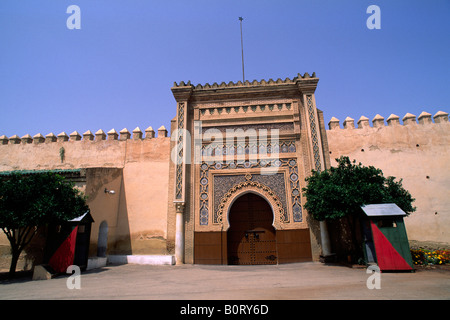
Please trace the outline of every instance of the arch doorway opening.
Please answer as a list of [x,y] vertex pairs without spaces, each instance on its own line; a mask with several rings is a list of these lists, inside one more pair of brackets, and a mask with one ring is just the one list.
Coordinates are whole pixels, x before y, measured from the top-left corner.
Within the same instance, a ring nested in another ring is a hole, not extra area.
[[230,226],[227,232],[227,245],[228,263],[235,265],[255,265],[278,264],[277,253],[276,233],[273,224],[273,212],[271,207],[267,201],[262,197],[252,193],[246,193],[237,199],[232,206],[229,212],[229,220]]
[[97,256],[100,257],[106,257],[108,237],[108,225],[106,221],[102,221],[99,228],[98,240],[97,249]]

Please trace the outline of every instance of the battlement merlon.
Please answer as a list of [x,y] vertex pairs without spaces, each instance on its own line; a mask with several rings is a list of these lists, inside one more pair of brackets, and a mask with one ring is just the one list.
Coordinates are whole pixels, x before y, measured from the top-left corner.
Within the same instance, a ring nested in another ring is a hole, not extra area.
[[[407,126],[419,124],[420,125],[429,124],[433,124],[432,117],[434,120],[434,124],[449,123],[449,113],[438,111],[433,117],[431,114],[424,111],[419,116],[416,121],[416,117],[414,114],[408,113],[402,118],[403,126]],[[370,125],[369,120],[366,116],[361,116],[357,123],[357,128],[355,126],[353,118],[347,117],[343,122],[343,129],[353,129],[371,128]],[[372,128],[378,128],[386,126],[384,117],[378,114],[372,119]],[[400,117],[392,113],[386,120],[387,126],[393,126],[400,125]],[[328,124],[329,130],[341,129],[340,124],[340,120],[332,116]]]
[[183,80],[179,83],[175,82],[171,90],[177,102],[218,100],[250,98],[268,96],[275,97],[298,96],[299,92],[303,94],[314,94],[319,80],[314,71],[310,76],[308,72],[303,75],[299,74],[292,79],[287,78],[283,81],[280,77],[276,80],[271,79],[265,80],[242,81],[225,83],[201,84],[193,85],[189,80],[186,84]]

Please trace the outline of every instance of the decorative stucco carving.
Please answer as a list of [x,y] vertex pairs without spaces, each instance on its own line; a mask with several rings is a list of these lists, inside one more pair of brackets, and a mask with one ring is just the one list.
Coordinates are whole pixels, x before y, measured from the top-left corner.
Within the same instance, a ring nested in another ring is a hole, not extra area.
[[219,204],[217,214],[218,222],[223,224],[226,231],[229,227],[228,219],[224,219],[224,212],[228,218],[228,213],[234,201],[242,195],[251,192],[261,196],[266,199],[272,208],[274,216],[274,220],[273,224],[276,229],[281,229],[281,224],[286,222],[286,216],[283,208],[283,204],[273,190],[263,184],[256,181],[252,181],[250,173],[245,175],[246,180],[232,187],[222,198]]

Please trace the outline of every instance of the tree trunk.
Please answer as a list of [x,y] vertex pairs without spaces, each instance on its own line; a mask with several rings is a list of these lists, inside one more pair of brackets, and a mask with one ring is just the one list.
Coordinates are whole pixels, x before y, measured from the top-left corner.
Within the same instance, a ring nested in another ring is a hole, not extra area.
[[359,259],[361,255],[360,248],[360,243],[359,245],[357,234],[358,236],[358,230],[356,229],[360,228],[359,221],[356,217],[352,215],[348,215],[347,218],[348,226],[349,224],[350,234],[351,247],[350,251],[352,263],[356,263],[358,259]]
[[36,233],[38,228],[34,227],[27,227],[20,229],[22,230],[16,229],[12,229],[2,228],[11,244],[11,252],[12,256],[10,268],[9,273],[9,278],[13,278],[15,274],[16,269],[18,260],[23,249],[29,244]]
[[18,260],[21,252],[16,250],[12,250],[12,256],[10,268],[9,273],[9,278],[13,278],[15,274],[16,269]]

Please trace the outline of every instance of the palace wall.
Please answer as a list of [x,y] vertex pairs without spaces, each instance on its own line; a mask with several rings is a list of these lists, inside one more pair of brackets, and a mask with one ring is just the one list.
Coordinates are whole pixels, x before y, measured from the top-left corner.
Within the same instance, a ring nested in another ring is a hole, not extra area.
[[335,159],[343,155],[362,163],[365,167],[371,165],[382,169],[384,176],[393,176],[398,179],[403,179],[403,185],[412,195],[417,200],[412,204],[418,209],[405,219],[409,240],[420,244],[449,247],[450,243],[450,126],[447,113],[439,112],[433,115],[423,112],[418,118],[414,115],[408,113],[402,118],[402,125],[398,116],[392,115],[385,121],[383,117],[378,115],[373,119],[371,126],[367,117],[361,117],[358,121],[356,127],[353,119],[346,118],[341,126],[338,119],[333,117],[329,123],[327,134],[332,167],[336,165]]
[[[114,130],[104,133],[101,129],[94,134],[89,131],[81,135],[76,132],[69,135],[62,133],[58,135],[11,137],[0,136],[0,172],[19,170],[55,170],[82,169],[82,179],[76,183],[87,195],[91,213],[95,221],[92,227],[90,255],[97,255],[97,242],[100,224],[105,220],[108,226],[108,254],[164,254],[173,253],[175,230],[175,222],[169,216],[174,211],[173,194],[174,175],[169,169],[171,149],[174,145],[163,126],[158,131],[158,135],[150,128],[143,133],[137,128],[131,133],[125,129],[118,133]],[[345,155],[365,165],[372,165],[383,170],[384,175],[403,179],[403,184],[416,200],[414,204],[418,210],[405,219],[409,239],[421,243],[430,243],[448,248],[450,241],[450,147],[450,124],[447,113],[439,112],[433,116],[423,112],[419,117],[409,114],[404,116],[401,124],[399,117],[392,115],[386,120],[378,115],[371,121],[362,116],[355,127],[354,119],[346,118],[341,128],[339,119],[332,118],[326,131],[330,157],[332,166],[336,165],[335,158]],[[5,255],[9,250],[9,243],[2,232],[0,238],[0,255]],[[114,190],[115,194],[105,193],[105,189]],[[176,124],[172,121],[172,131]]]
[[[76,185],[86,194],[91,213],[95,221],[92,226],[90,252],[91,256],[97,256],[97,242],[100,224],[105,221],[108,227],[107,254],[167,254],[167,220],[168,184],[170,149],[170,139],[165,128],[161,127],[156,138],[153,129],[147,128],[145,137],[138,127],[131,133],[125,129],[118,133],[114,130],[104,133],[101,129],[94,134],[89,131],[82,136],[75,131],[69,136],[63,133],[57,136],[50,134],[45,137],[39,134],[32,137],[28,135],[21,138],[0,136],[0,172],[19,170],[53,170],[82,169],[81,178],[76,181]],[[9,251],[9,243],[2,231],[0,237],[0,255],[7,255]],[[105,190],[114,190],[114,194],[105,192]]]

